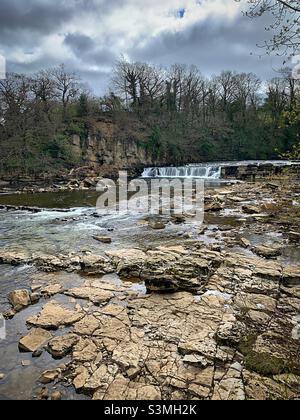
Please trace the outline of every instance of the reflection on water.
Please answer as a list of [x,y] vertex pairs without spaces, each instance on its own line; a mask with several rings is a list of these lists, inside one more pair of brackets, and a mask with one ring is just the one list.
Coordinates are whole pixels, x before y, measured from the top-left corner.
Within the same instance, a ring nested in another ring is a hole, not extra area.
[[45,193],[23,194],[4,194],[0,195],[0,204],[18,206],[41,207],[39,208],[51,209],[55,208],[60,209],[68,209],[76,207],[95,207],[97,199],[100,194],[95,191],[86,191],[77,191],[57,192]]

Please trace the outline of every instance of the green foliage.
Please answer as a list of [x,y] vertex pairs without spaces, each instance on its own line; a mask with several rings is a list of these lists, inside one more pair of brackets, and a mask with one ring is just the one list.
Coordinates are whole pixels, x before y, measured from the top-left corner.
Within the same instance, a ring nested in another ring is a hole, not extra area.
[[159,126],[154,126],[148,140],[146,144],[146,148],[147,154],[154,160],[152,161],[156,161],[158,157],[161,153],[161,145],[162,147],[161,138],[161,130]]
[[77,115],[82,118],[87,117],[89,112],[89,99],[87,94],[83,93],[82,93],[79,98],[78,100],[77,109]]
[[69,122],[66,128],[66,133],[71,136],[74,135],[78,135],[83,138],[86,138],[88,135],[88,128],[86,122],[83,120],[77,121],[79,120],[73,120]]

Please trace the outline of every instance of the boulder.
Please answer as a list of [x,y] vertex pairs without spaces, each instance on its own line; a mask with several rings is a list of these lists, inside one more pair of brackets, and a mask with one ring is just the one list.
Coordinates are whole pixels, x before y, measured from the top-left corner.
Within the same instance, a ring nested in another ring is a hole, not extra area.
[[150,220],[149,223],[149,227],[154,230],[162,230],[166,228],[167,222],[158,220]]
[[57,401],[61,400],[63,396],[61,392],[60,391],[56,391],[52,393],[51,396],[51,400],[56,401]]
[[106,244],[110,244],[112,243],[112,239],[110,237],[104,236],[93,236],[93,239],[99,242]]
[[58,377],[59,379],[60,373],[61,373],[59,369],[55,369],[57,370],[48,370],[42,373],[41,377],[40,378],[40,382],[43,384],[48,384],[55,381]]
[[281,255],[282,253],[281,249],[277,247],[275,248],[268,246],[262,245],[253,248],[253,252],[260,256],[265,257],[263,258],[270,259],[275,258]]
[[16,290],[12,292],[11,292],[8,297],[9,301],[13,307],[16,311],[19,311],[31,305],[31,295],[29,291],[27,290]]
[[51,333],[45,330],[40,328],[36,328],[36,329],[31,330],[29,334],[21,339],[19,343],[19,347],[21,351],[28,352],[35,352],[47,344],[53,337]]

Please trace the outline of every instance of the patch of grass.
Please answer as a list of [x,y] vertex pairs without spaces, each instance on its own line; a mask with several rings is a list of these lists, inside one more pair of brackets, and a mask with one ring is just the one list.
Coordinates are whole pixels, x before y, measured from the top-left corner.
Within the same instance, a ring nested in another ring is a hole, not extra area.
[[258,353],[251,351],[245,358],[245,366],[249,371],[253,371],[264,376],[269,376],[278,375],[289,371],[288,363],[282,359],[274,357],[267,353]]
[[264,376],[270,376],[277,375],[285,373],[290,373],[293,371],[293,367],[289,361],[284,360],[280,358],[275,357],[268,353],[258,353],[253,350],[257,337],[256,335],[251,335],[244,338],[239,344],[237,348],[239,352],[245,356],[244,360],[246,369],[250,371],[255,372]]
[[246,356],[252,352],[253,351],[253,347],[257,339],[257,336],[253,334],[254,335],[250,335],[244,338],[243,339],[239,344],[237,350],[241,353],[245,356]]

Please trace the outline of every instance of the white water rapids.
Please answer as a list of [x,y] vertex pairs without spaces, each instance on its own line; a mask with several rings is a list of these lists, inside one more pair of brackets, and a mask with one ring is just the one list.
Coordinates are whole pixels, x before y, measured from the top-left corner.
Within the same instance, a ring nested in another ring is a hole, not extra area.
[[258,166],[266,165],[281,166],[289,166],[293,164],[297,164],[297,162],[287,161],[241,161],[239,162],[230,162],[210,163],[206,163],[190,165],[175,167],[155,167],[145,168],[142,175],[143,178],[197,178],[211,180],[216,180],[221,179],[222,172],[222,168],[230,166],[236,167],[237,166],[249,166],[253,165]]

